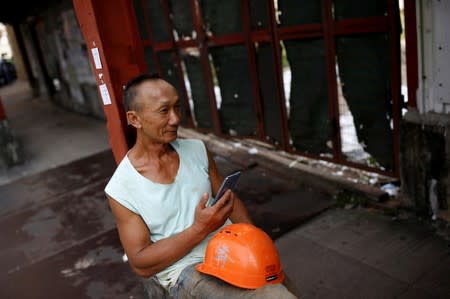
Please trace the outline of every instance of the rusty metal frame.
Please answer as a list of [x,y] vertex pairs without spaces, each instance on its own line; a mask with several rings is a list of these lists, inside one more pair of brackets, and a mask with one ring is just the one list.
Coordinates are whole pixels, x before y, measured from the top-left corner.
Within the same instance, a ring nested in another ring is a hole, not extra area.
[[[394,0],[388,0],[388,15],[363,18],[346,19],[337,21],[333,19],[331,8],[333,0],[322,0],[323,10],[321,23],[279,27],[275,15],[276,11],[272,0],[263,1],[270,21],[268,28],[253,30],[251,26],[249,0],[240,0],[243,31],[218,35],[208,36],[204,29],[200,5],[198,0],[190,0],[190,8],[193,19],[193,26],[197,34],[196,38],[192,40],[175,40],[172,32],[170,40],[157,42],[153,39],[151,24],[148,14],[146,1],[141,1],[147,34],[147,38],[139,38],[140,46],[151,46],[154,62],[160,74],[162,70],[158,57],[158,52],[169,51],[175,51],[175,59],[177,63],[177,70],[181,83],[183,93],[188,97],[181,67],[182,61],[178,52],[181,48],[198,47],[200,54],[200,60],[210,102],[210,111],[214,134],[224,137],[230,137],[222,131],[220,119],[217,107],[211,68],[209,48],[241,44],[246,46],[249,62],[250,79],[252,83],[252,95],[254,99],[254,106],[257,117],[257,138],[265,141],[265,130],[262,111],[262,101],[260,91],[260,85],[257,68],[254,43],[262,42],[271,44],[273,56],[273,68],[276,80],[275,84],[277,99],[280,108],[281,130],[281,149],[312,158],[325,160],[391,176],[399,177],[399,150],[400,94],[400,86],[398,28],[398,3]],[[394,159],[395,165],[393,171],[388,171],[345,160],[341,148],[338,98],[335,65],[335,37],[378,32],[383,33],[388,33],[390,38],[390,53],[392,61],[392,70],[391,75],[392,85],[391,96],[393,101],[392,110],[393,123]],[[290,142],[281,60],[281,41],[293,39],[310,39],[312,38],[323,38],[325,43],[328,86],[329,112],[333,135],[333,158],[294,151]],[[406,13],[411,24],[415,19],[414,5],[405,1]],[[173,23],[169,16],[170,12],[167,0],[162,1],[164,14],[170,28],[173,29]],[[413,83],[418,81],[414,77],[417,73],[412,64],[411,71],[408,70],[408,84],[413,87]],[[415,98],[412,87],[409,91],[410,107],[416,107]],[[408,53],[408,64],[418,57],[411,47]],[[413,34],[415,29],[414,24],[409,26],[411,32],[406,36],[411,40],[416,38]],[[87,2],[92,4],[93,0],[74,0],[74,3]],[[195,128],[201,131],[212,131],[207,128]],[[91,26],[96,26],[94,14]],[[128,0],[118,0],[124,2],[131,2]],[[188,125],[193,126],[192,121]]]
[[417,37],[417,32],[416,9],[416,1],[410,0],[406,0],[404,3],[405,31],[406,55],[407,67],[407,71],[408,101],[408,108],[417,108],[417,94],[416,94],[418,87],[418,60]]
[[214,86],[211,67],[209,60],[208,42],[208,38],[204,30],[203,26],[203,22],[201,14],[200,7],[198,0],[190,0],[191,6],[191,11],[193,18],[194,23],[194,27],[197,33],[196,39],[197,43],[200,53],[200,59],[202,66],[209,97],[210,101],[210,107],[214,129],[215,134],[222,136],[221,124],[217,107],[217,103],[214,91]]
[[0,121],[2,121],[6,119],[7,119],[6,112],[4,108],[3,101],[2,102],[2,98],[0,95]]
[[187,123],[189,127],[194,127],[194,124],[190,107],[189,102],[189,98],[184,80],[184,76],[183,71],[181,67],[182,63],[173,33],[174,31],[174,25],[172,20],[170,16],[169,8],[167,0],[160,1],[163,7],[164,14],[170,33],[173,54],[175,58],[177,73],[179,81],[179,86],[181,87],[181,91],[185,99],[184,104],[186,108]]
[[379,33],[388,31],[390,25],[389,21],[390,21],[388,16],[374,16],[376,17],[356,18],[340,20],[335,23],[335,31],[336,35],[343,35],[363,33]]
[[148,15],[148,10],[147,1],[143,0],[141,0],[140,3],[143,13],[148,38],[145,44],[144,42],[145,47],[146,46],[150,46],[152,50],[152,55],[157,71],[160,76],[162,76],[162,70],[161,65],[158,58],[157,51],[155,48],[155,43],[153,37],[152,28],[149,16]]
[[[305,153],[296,151],[289,147],[287,151],[307,157],[337,163],[380,174],[397,178],[399,177],[399,126],[401,109],[400,104],[399,92],[400,69],[398,55],[398,49],[399,35],[395,40],[395,33],[392,32],[399,28],[396,20],[398,5],[395,0],[388,0],[389,5],[388,16],[382,16],[363,18],[359,18],[335,21],[328,16],[322,16],[329,19],[328,23],[316,24],[309,24],[286,27],[276,30],[283,33],[279,39],[308,38],[327,38],[323,35],[329,34],[332,40],[326,41],[327,52],[327,56],[331,55],[329,47],[334,45],[334,38],[344,35],[353,35],[365,33],[375,33],[388,32],[391,40],[397,41],[397,45],[390,44],[390,53],[394,63],[398,68],[392,67],[393,71],[391,74],[392,86],[396,85],[397,90],[392,89],[391,94],[393,102],[393,119],[394,127],[392,135],[393,140],[394,168],[391,172],[381,169],[350,161],[344,159],[340,144],[338,151],[334,150],[334,157],[331,158],[315,154]],[[331,119],[334,124],[334,142],[340,142],[339,112],[335,120]],[[334,102],[332,93],[336,91],[331,90],[331,102],[330,106],[334,111],[338,111],[337,94]],[[336,76],[332,77],[331,73],[335,72],[335,67],[333,66],[333,70],[328,69],[328,81],[336,81]],[[331,14],[331,4],[332,0],[323,0],[324,5],[328,6],[329,13]],[[332,65],[331,59],[327,57],[327,64]],[[336,86],[337,82],[332,83],[328,87]],[[330,114],[332,118],[336,112],[331,111]],[[294,27],[302,32],[295,32]]]
[[278,101],[280,109],[281,117],[282,124],[281,125],[282,130],[281,134],[282,138],[281,143],[283,150],[289,151],[290,149],[288,121],[286,107],[286,102],[283,79],[282,75],[283,73],[281,61],[280,39],[279,34],[277,22],[275,16],[275,9],[274,4],[272,0],[266,0],[266,9],[270,20],[269,24],[272,48],[273,58],[273,64],[276,80],[277,91]]
[[[173,47],[184,48],[198,45],[201,53],[201,59],[208,88],[208,94],[210,98],[212,116],[215,133],[223,137],[229,137],[221,129],[212,82],[208,48],[242,44],[247,47],[252,85],[252,93],[255,98],[254,106],[258,121],[258,138],[265,142],[260,90],[256,66],[254,42],[271,42],[273,53],[273,66],[276,77],[276,84],[277,100],[280,106],[282,135],[281,146],[286,151],[312,158],[326,160],[370,171],[398,177],[399,149],[397,140],[399,119],[399,93],[392,89],[394,128],[394,153],[395,169],[391,171],[386,171],[354,162],[348,161],[343,157],[341,145],[338,98],[335,65],[335,38],[339,36],[369,33],[391,32],[395,29],[393,21],[395,17],[395,0],[389,0],[389,11],[388,16],[379,16],[363,18],[358,18],[335,21],[332,16],[332,0],[323,0],[322,24],[305,24],[278,28],[273,1],[267,0],[265,2],[270,24],[268,29],[251,30],[248,0],[241,0],[243,32],[237,32],[211,36],[207,36],[202,26],[202,18],[198,0],[191,0],[191,8],[197,37],[196,41],[187,41],[183,40],[168,42],[151,43],[155,52],[171,50]],[[333,157],[329,158],[318,155],[299,152],[295,151],[290,144],[288,123],[285,102],[286,101],[282,74],[280,42],[284,40],[309,38],[323,38],[325,42],[328,85],[329,111],[333,135]],[[393,86],[399,84],[397,77],[398,72],[392,71],[392,78]],[[391,45],[391,56],[399,50]],[[392,56],[395,64],[399,61]]]
[[249,5],[249,0],[241,0],[241,18],[242,16],[244,34],[246,38],[245,43],[247,50],[250,69],[250,79],[252,83],[252,93],[254,101],[254,106],[256,114],[257,124],[257,134],[260,139],[263,140],[265,139],[265,127],[263,117],[261,98],[260,87],[258,75],[257,70],[257,65],[255,51],[255,47],[251,37],[251,25]]
[[400,50],[400,30],[399,32],[400,21],[397,17],[399,16],[399,11],[398,3],[392,0],[388,2],[389,32],[391,66],[391,87],[392,109],[392,113],[393,131],[392,135],[393,147],[393,156],[394,164],[393,173],[395,177],[400,177],[400,155],[399,157],[400,149],[400,130],[401,108],[400,102],[401,86],[401,73]]
[[328,88],[329,115],[331,128],[333,136],[332,147],[334,157],[339,163],[343,163],[340,131],[341,133],[340,120],[340,116],[337,86],[336,61],[335,33],[332,25],[334,22],[332,14],[332,0],[322,0],[322,16],[324,39],[327,72]]

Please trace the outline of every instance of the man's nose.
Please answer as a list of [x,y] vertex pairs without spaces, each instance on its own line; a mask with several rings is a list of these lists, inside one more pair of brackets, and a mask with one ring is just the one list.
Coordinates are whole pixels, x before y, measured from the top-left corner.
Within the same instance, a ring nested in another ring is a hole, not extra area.
[[172,108],[170,115],[169,124],[172,125],[178,125],[180,122],[181,117],[179,112],[177,110],[173,109]]

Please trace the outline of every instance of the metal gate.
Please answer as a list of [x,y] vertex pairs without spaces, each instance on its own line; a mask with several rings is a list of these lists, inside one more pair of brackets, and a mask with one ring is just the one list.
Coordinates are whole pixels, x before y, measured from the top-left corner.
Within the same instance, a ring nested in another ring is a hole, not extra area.
[[399,176],[399,125],[401,104],[400,87],[399,15],[397,2],[393,0],[298,0],[133,0],[133,8],[148,71],[157,72],[177,88],[183,103],[182,116],[184,125],[222,136],[254,138],[276,145],[280,149],[315,158],[327,160],[394,176]]

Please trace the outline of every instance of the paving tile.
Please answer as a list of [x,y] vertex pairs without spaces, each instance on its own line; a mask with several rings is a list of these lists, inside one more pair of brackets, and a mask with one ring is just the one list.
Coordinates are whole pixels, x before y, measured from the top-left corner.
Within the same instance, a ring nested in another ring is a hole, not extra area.
[[114,161],[111,151],[107,150],[80,160],[75,161],[62,166],[44,171],[40,173],[22,178],[10,183],[0,186],[0,204],[2,208],[0,211],[0,217],[4,217],[28,209],[32,206],[41,204],[55,199],[56,196],[77,189],[79,190],[88,185],[110,177],[116,167]]
[[313,222],[297,231],[297,233],[341,254],[355,259],[400,280],[410,283],[414,282],[425,273],[435,267],[449,253],[445,241],[435,236],[422,225],[413,221],[394,221],[378,212],[372,213],[365,210],[341,210],[326,213],[313,220]]
[[245,155],[236,153],[232,162],[226,157],[218,155],[213,156],[221,173],[225,175],[237,170],[242,170],[242,174],[239,180],[235,190],[248,209],[253,221],[256,225],[264,230],[274,239],[279,237],[298,225],[314,216],[333,205],[334,203],[330,195],[304,186],[300,188],[297,183],[287,175],[282,176],[255,163],[248,165],[241,164],[235,161],[245,161]]
[[444,297],[436,297],[425,291],[426,290],[415,288],[416,287],[412,287],[408,289],[403,293],[396,298],[401,299],[436,299],[443,298],[441,299],[448,298],[448,296]]
[[327,209],[334,205],[334,201],[329,196],[313,190],[309,190],[302,188],[298,188],[293,190],[284,191],[277,193],[272,193],[268,200],[257,204],[248,204],[249,211],[256,224],[263,229],[274,239],[279,237]]
[[317,243],[298,234],[289,233],[277,240],[276,244],[280,254],[283,267],[299,291],[302,298],[312,299],[317,298],[351,299],[355,298],[394,298],[405,290],[409,286],[405,283],[389,276],[368,265],[343,255],[338,252]]
[[[236,191],[247,206],[256,224],[264,229],[276,241],[284,269],[304,298],[446,298],[449,293],[450,261],[448,244],[417,223],[405,221],[393,221],[389,218],[366,209],[333,209],[334,201],[330,195],[297,183],[288,174],[284,175],[279,170],[275,173],[257,164],[257,159],[247,159],[243,156],[230,158],[225,156],[214,155],[219,168],[224,175],[238,169],[245,169]],[[0,187],[0,234],[2,238],[0,245],[0,298],[144,298],[142,286],[127,264],[122,261],[123,252],[115,229],[115,225],[103,192],[104,187],[115,167],[111,152],[104,152]]]
[[438,264],[428,271],[414,283],[416,289],[420,289],[425,291],[433,296],[433,297],[438,298],[446,299],[450,298],[450,248],[448,254],[440,260]]
[[[76,189],[74,185],[65,192],[53,197],[52,200],[45,200],[41,203],[36,202],[29,198],[30,204],[24,209],[19,209],[14,212],[0,218],[0,234],[2,238],[0,245],[0,264],[4,272],[7,273],[17,268],[22,268],[31,263],[61,252],[91,237],[115,227],[114,220],[108,206],[103,190],[107,180],[103,178],[83,185],[79,184]],[[16,181],[14,189],[18,188],[19,183]],[[9,188],[8,184],[0,188]]]
[[118,238],[116,230],[111,230],[71,248],[59,254],[8,274],[0,276],[0,297],[4,299],[10,298],[31,299],[46,299],[53,298],[78,299],[82,298],[101,299],[141,299],[145,298],[143,288],[136,275],[132,273],[127,263],[123,262],[122,257],[123,251]]

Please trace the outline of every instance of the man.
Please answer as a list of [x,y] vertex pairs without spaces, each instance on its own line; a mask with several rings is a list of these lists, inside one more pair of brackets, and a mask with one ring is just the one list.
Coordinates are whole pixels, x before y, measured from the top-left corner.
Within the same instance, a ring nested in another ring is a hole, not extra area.
[[202,261],[208,241],[219,228],[232,222],[251,223],[249,215],[242,201],[229,189],[213,207],[206,207],[207,200],[217,192],[223,179],[218,172],[214,161],[202,141],[177,139],[177,131],[180,121],[180,100],[174,87],[164,80],[151,75],[141,75],[130,81],[124,90],[127,121],[136,129],[136,142],[119,165],[105,189],[113,213],[115,217],[120,239],[132,269],[139,275],[146,278],[147,289],[151,298],[162,298],[154,292],[160,290],[159,285],[174,298],[295,298],[281,285],[275,285],[251,291],[237,288],[216,279],[197,272],[193,266]]
[[10,62],[7,58],[7,54],[2,52],[0,62],[0,86],[9,84],[13,82],[17,77],[15,68],[12,62]]

